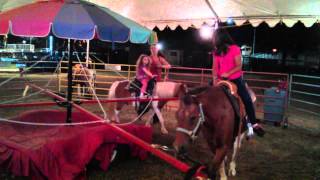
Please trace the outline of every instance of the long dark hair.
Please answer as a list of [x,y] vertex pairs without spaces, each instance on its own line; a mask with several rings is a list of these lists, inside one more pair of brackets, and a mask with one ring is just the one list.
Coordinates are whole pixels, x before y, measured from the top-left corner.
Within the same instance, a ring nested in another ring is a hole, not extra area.
[[213,43],[214,51],[215,55],[219,56],[223,56],[224,55],[228,52],[229,48],[229,46],[235,44],[233,40],[229,34],[226,30],[222,28],[219,28],[214,32],[213,37]]

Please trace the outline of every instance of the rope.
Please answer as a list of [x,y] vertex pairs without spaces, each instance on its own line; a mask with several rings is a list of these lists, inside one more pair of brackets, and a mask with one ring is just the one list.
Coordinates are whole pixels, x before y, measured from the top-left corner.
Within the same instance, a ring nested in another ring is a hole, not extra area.
[[[45,61],[42,61],[51,55],[48,55],[43,57],[40,59],[41,60],[34,63],[29,67],[22,71],[21,73],[24,73],[28,71],[38,64],[38,63],[43,62]],[[12,77],[7,79],[7,80],[4,81],[0,83],[0,87],[7,83],[16,78],[18,78],[19,75],[16,75]]]
[[95,121],[86,122],[72,123],[45,123],[29,122],[25,122],[13,120],[8,119],[0,118],[0,121],[5,122],[16,124],[28,125],[37,126],[71,126],[86,125],[100,123],[105,123],[106,121],[99,120]]
[[[43,91],[41,90],[38,91],[34,93],[32,93],[27,96],[23,96],[19,98],[14,99],[5,101],[0,103],[1,104],[6,104],[14,102],[17,102],[24,99],[34,96],[41,93]],[[53,79],[53,76],[52,76],[44,87],[48,87],[51,83]],[[56,67],[54,72],[51,74],[53,75],[59,70],[60,64],[59,62]],[[65,55],[63,55],[60,61],[63,60]],[[29,79],[25,78],[26,81],[29,81]]]
[[[93,87],[92,83],[88,81],[90,80],[89,79],[85,71],[84,74],[86,79],[89,83],[89,86],[93,94],[95,99],[97,100],[98,104],[104,115],[104,119],[108,119],[109,120],[107,116],[107,114],[102,105],[99,98],[97,97],[95,89]],[[76,56],[79,63],[81,64],[81,63],[78,53],[76,53]]]

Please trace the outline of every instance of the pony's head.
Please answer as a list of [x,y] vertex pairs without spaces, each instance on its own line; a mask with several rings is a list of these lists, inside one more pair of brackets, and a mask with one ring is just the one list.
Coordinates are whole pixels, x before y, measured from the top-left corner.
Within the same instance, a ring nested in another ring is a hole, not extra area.
[[201,109],[199,105],[200,104],[199,99],[197,95],[193,95],[188,92],[187,93],[181,96],[180,97],[180,104],[178,109],[176,113],[176,118],[178,121],[175,140],[173,145],[177,153],[185,153],[186,151],[187,146],[189,145],[190,141],[195,139],[199,132],[201,117]]

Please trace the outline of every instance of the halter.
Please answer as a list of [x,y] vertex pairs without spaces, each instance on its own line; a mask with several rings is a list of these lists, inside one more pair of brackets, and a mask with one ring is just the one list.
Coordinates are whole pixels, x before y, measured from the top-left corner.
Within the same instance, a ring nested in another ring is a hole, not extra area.
[[178,127],[176,129],[177,132],[181,132],[186,134],[190,137],[193,142],[198,136],[197,136],[201,125],[203,124],[205,120],[203,110],[202,105],[203,104],[199,103],[199,110],[200,108],[199,118],[197,124],[193,130],[188,130],[184,128]]

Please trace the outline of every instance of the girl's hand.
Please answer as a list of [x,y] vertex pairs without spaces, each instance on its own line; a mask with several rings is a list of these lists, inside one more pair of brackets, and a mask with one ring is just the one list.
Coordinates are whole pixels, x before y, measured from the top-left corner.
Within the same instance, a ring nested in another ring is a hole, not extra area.
[[170,69],[171,67],[171,65],[162,65],[161,67],[165,69]]
[[229,75],[228,73],[225,73],[221,74],[221,76],[222,80],[224,78],[228,79]]

